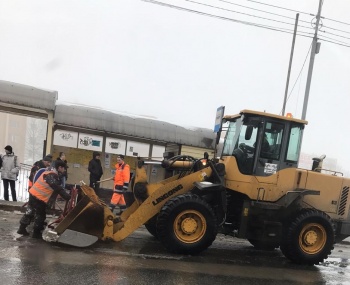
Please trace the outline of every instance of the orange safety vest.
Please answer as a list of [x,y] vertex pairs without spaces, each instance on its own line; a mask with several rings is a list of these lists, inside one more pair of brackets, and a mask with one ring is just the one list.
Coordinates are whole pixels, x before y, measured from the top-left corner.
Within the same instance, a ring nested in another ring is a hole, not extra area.
[[130,181],[130,166],[124,162],[124,163],[120,165],[118,163],[115,165],[116,171],[114,178],[114,189],[116,185],[121,186],[125,185],[123,184],[125,183],[129,183]]
[[32,195],[38,199],[46,203],[50,200],[49,199],[54,191],[44,179],[44,176],[51,173],[56,173],[52,171],[45,171],[37,180],[30,189],[29,192]]

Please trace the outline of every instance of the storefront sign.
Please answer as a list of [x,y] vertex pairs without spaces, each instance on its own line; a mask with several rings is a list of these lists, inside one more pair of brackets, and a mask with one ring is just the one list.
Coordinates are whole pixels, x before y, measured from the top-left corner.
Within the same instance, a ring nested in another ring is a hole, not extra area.
[[105,151],[106,153],[115,154],[120,154],[125,155],[126,141],[126,140],[117,139],[115,138],[111,138],[107,137],[106,140]]
[[78,135],[78,134],[79,133],[70,131],[62,130],[55,130],[54,135],[54,140],[53,144],[59,146],[61,146],[75,148],[77,147]]
[[149,155],[150,146],[149,144],[131,141],[127,141],[126,156],[143,157],[148,157]]
[[89,134],[79,133],[78,146],[78,148],[83,149],[95,151],[102,151],[102,147],[103,137]]

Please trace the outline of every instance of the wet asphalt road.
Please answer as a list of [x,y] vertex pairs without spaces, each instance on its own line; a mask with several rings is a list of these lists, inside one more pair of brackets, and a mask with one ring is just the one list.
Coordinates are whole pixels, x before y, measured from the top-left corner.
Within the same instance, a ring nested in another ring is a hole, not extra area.
[[76,248],[59,244],[51,244],[43,241],[17,235],[18,222],[22,214],[11,212],[0,211],[0,284],[100,284],[212,284],[346,284],[350,284],[350,244],[336,245],[331,256],[322,264],[315,266],[301,266],[290,263],[279,250],[269,251],[257,251],[246,241],[220,235],[210,248],[198,256],[190,256],[169,254],[156,239],[151,236],[143,227],[122,242],[99,242],[88,248]]

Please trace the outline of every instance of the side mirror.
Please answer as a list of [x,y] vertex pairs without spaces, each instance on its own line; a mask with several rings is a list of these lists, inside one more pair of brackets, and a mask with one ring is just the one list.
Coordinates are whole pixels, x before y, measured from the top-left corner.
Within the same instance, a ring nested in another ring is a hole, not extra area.
[[247,128],[245,134],[245,140],[250,140],[252,135],[253,130],[253,126],[247,126]]

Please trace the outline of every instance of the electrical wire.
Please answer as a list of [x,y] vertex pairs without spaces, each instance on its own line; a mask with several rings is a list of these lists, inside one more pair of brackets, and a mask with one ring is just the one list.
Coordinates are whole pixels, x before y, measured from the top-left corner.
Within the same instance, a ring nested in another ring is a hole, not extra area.
[[337,31],[344,33],[350,34],[350,32],[342,30],[341,30],[327,26],[323,25],[323,28],[329,29]]
[[[224,8],[199,2],[191,0],[182,0],[184,1],[200,5],[217,9],[231,12],[256,18],[266,20],[275,22],[294,26],[294,23],[290,23],[272,19],[258,16],[246,13],[236,11],[229,9]],[[312,27],[308,27],[300,25],[298,26],[300,27],[314,30],[313,29]]]
[[325,38],[331,40],[341,43],[345,45],[350,45],[350,43],[341,41],[337,39],[334,39],[334,38],[323,35],[319,35],[321,34],[317,35],[319,36],[319,39]]
[[343,36],[328,32],[324,31],[319,31],[325,33],[339,37],[347,39],[350,39],[350,37],[347,37]]
[[[301,69],[299,73],[291,90],[289,93],[288,97],[287,97],[286,101],[287,103],[289,99],[299,78],[303,70],[307,59],[310,53],[312,45],[312,42],[311,44],[308,51],[303,64]],[[280,114],[282,114],[282,110],[284,109],[281,109]]]
[[[192,0],[182,0],[189,2],[210,7],[223,10],[232,12],[249,16],[255,17],[266,20],[273,21],[281,23],[291,25],[295,25],[293,24],[275,20],[273,19],[261,17],[249,14],[231,10],[215,6],[197,2]],[[336,36],[337,37],[345,38],[346,39],[350,39],[349,37],[347,37],[333,33],[325,31],[326,30],[318,30],[321,32]],[[235,5],[246,8],[250,8],[250,7],[245,6],[227,1],[223,0],[216,0],[221,2],[230,4]],[[303,28],[311,29],[313,30],[315,28],[309,27],[307,27],[300,25],[297,26]],[[293,19],[294,18],[284,16],[279,14],[272,13],[272,14],[284,17],[291,19]],[[262,10],[251,8],[253,10],[262,11]],[[324,1],[323,0],[321,5],[323,5]],[[268,13],[270,12],[263,11],[264,12]],[[309,23],[306,21],[302,21],[307,23]],[[347,44],[343,42],[341,42],[344,44]]]
[[[263,10],[250,7],[235,3],[229,1],[221,0],[217,0],[217,1],[241,7],[248,9],[249,9],[260,12],[265,13],[272,15],[286,18],[290,19],[295,20],[295,18],[286,16],[284,15],[279,14],[270,12]],[[306,21],[299,19],[299,22],[310,23],[309,21]]]
[[350,47],[350,43],[349,45],[347,44],[338,43],[333,41],[327,40],[320,38],[321,41],[322,39],[322,41],[331,43],[342,46],[346,47]]
[[[289,29],[280,27],[272,26],[261,24],[259,24],[252,22],[240,20],[212,14],[179,6],[175,5],[154,0],[143,0],[141,1],[145,2],[158,5],[176,9],[193,13],[204,16],[206,16],[223,20],[225,20],[242,24],[257,27],[275,31],[291,34],[295,32],[291,29]],[[335,39],[327,37],[328,38],[333,40],[326,40],[320,37],[320,40],[331,43],[346,47],[350,47],[347,43],[339,41]],[[313,34],[302,31],[298,31],[296,34],[303,37],[313,38]],[[188,0],[184,0],[190,2],[194,2],[196,1]],[[256,1],[251,1],[254,2],[258,2]],[[325,36],[322,37],[326,38]]]
[[[161,2],[154,0],[143,0],[141,1],[145,2],[158,5],[176,9],[193,13],[200,15],[216,18],[229,21],[257,27],[264,28],[270,30],[282,32],[290,34],[293,34],[293,30],[289,29],[271,26],[259,24],[251,22],[239,20],[231,18],[220,16],[191,9],[162,2]],[[297,34],[304,37],[312,38],[312,33],[303,32],[299,31]],[[301,33],[308,34],[311,36],[301,34]]]
[[[316,16],[310,13],[307,13],[295,10],[282,7],[268,4],[253,0],[248,0],[246,1],[252,2],[263,5],[271,6],[272,7],[281,9],[295,12],[312,16]],[[321,18],[325,20],[327,20],[350,26],[350,23],[348,23],[340,21],[325,17],[322,16]],[[328,26],[324,26],[324,27],[346,33],[349,33],[350,35],[350,32],[349,32],[342,30],[336,29]],[[322,6],[324,2],[323,0],[322,4]],[[217,0],[219,1],[221,0]]]
[[252,2],[259,4],[268,6],[281,9],[294,12],[302,14],[314,16],[313,14],[308,13],[300,11],[295,10],[282,7],[269,4],[260,2],[258,1],[251,0],[247,0],[247,1]]
[[350,26],[350,23],[348,23],[336,20],[324,17],[321,18],[326,19],[330,21],[336,22],[341,24],[348,25]]

